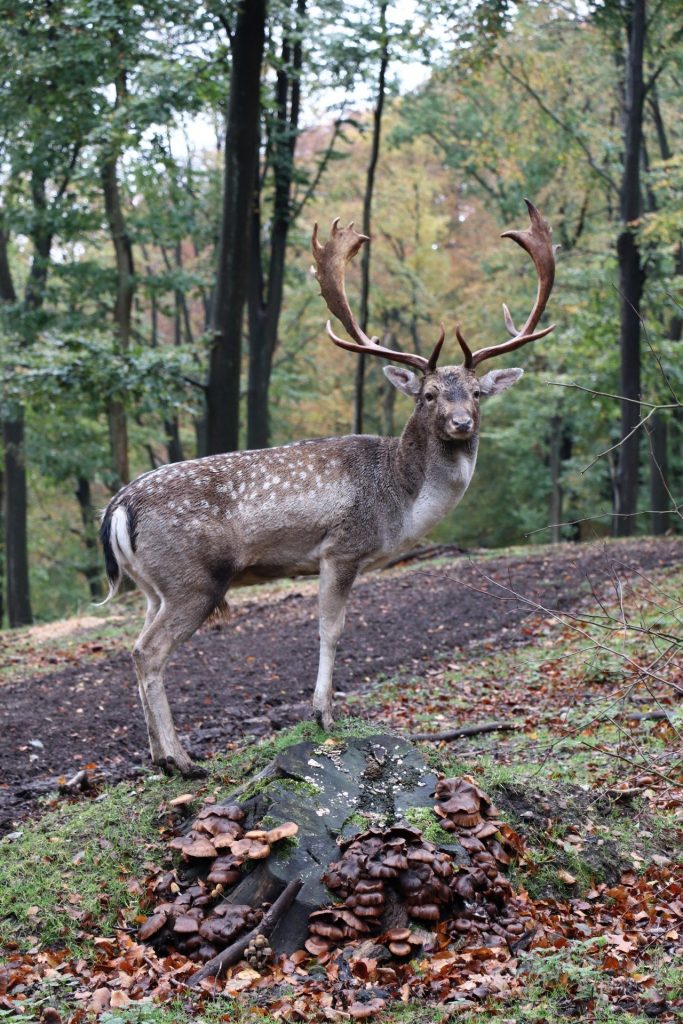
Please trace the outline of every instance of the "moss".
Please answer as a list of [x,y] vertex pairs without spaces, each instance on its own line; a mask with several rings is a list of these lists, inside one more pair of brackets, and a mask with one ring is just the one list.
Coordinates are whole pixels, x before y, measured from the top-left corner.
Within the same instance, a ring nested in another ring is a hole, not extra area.
[[424,838],[436,846],[451,845],[454,841],[453,836],[439,825],[435,815],[431,808],[417,807],[410,807],[405,812],[405,819],[413,826],[420,829]]

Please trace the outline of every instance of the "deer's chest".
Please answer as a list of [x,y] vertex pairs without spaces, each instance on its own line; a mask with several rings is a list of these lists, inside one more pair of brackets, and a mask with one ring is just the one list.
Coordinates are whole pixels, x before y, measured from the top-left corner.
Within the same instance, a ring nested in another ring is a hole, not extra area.
[[449,473],[426,479],[413,504],[407,509],[402,532],[402,541],[416,541],[427,533],[458,504],[468,487],[474,471],[474,459],[462,457]]

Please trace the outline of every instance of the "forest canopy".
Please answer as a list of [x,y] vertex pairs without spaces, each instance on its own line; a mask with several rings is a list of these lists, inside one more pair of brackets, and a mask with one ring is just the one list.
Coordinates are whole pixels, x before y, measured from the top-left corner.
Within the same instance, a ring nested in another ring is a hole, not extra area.
[[391,347],[427,354],[445,323],[444,363],[460,361],[455,325],[479,346],[504,340],[503,301],[520,320],[534,301],[533,267],[500,232],[525,225],[524,196],[532,199],[551,223],[559,249],[556,285],[544,324],[556,323],[555,333],[501,362],[525,367],[524,384],[485,407],[481,459],[469,496],[435,536],[469,548],[681,529],[683,408],[682,404],[683,159],[680,108],[683,67],[683,20],[677,0],[549,3],[293,0],[164,4],[153,0],[74,0],[52,3],[3,0],[0,24],[0,328],[3,525],[1,622],[18,625],[76,610],[104,593],[96,531],[99,511],[120,486],[149,468],[206,454],[348,432],[399,434],[411,407],[384,379],[378,359],[359,370],[357,357],[333,347],[325,333],[326,309],[310,272],[312,223],[326,231],[334,216],[370,229],[362,265],[349,271],[351,299],[370,331]]

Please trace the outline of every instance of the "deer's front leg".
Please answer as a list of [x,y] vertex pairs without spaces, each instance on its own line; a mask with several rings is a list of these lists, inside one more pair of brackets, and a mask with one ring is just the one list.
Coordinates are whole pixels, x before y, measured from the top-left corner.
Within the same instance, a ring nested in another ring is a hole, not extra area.
[[319,618],[320,652],[319,667],[313,702],[315,717],[324,730],[330,730],[333,724],[332,707],[332,678],[337,644],[344,627],[346,602],[349,592],[357,574],[357,564],[333,562],[325,560],[321,564],[319,594]]

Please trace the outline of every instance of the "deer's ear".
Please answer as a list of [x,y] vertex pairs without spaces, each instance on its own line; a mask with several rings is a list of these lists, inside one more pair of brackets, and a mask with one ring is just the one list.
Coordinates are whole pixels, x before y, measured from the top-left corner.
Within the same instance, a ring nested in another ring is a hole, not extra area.
[[394,387],[406,394],[415,397],[420,393],[422,385],[422,380],[414,373],[402,367],[386,366],[383,369],[384,374]]
[[487,396],[497,394],[507,389],[517,382],[523,375],[524,371],[519,368],[508,368],[489,371],[478,380],[482,395]]

